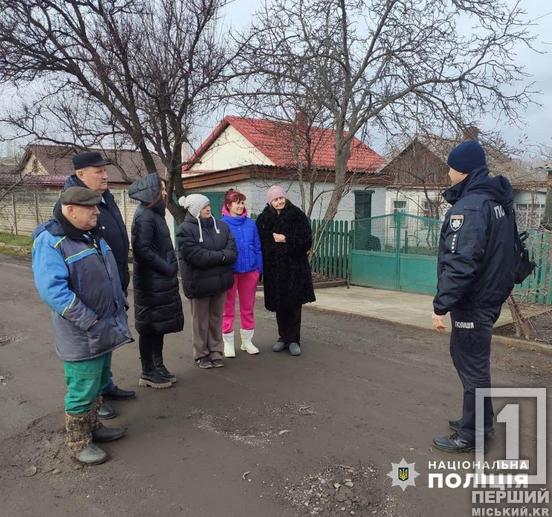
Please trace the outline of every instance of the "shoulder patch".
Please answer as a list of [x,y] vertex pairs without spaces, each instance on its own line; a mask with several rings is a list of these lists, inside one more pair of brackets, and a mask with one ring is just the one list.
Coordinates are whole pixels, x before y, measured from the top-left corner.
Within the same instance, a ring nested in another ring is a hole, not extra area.
[[458,231],[462,226],[464,222],[464,215],[462,214],[458,214],[456,215],[452,215],[449,222],[450,228],[454,231]]

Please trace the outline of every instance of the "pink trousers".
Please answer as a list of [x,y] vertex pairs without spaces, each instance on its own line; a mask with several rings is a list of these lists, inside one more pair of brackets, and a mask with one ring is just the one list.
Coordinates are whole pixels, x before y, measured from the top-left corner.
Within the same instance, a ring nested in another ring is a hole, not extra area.
[[245,330],[255,329],[254,308],[256,291],[259,275],[258,270],[245,273],[234,273],[234,282],[231,288],[227,290],[224,308],[222,330],[223,335],[233,331],[235,312],[236,292],[239,297],[240,312],[241,328]]

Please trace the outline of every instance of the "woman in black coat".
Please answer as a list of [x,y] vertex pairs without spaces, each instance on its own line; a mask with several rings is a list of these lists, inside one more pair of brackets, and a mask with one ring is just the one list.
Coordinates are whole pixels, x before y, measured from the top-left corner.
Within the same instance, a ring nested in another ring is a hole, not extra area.
[[142,369],[139,385],[160,388],[171,387],[177,378],[165,367],[163,359],[163,343],[165,334],[177,332],[183,330],[184,320],[178,282],[178,262],[165,219],[166,195],[165,184],[155,172],[138,180],[129,187],[129,197],[141,202],[135,213],[132,226],[133,274],[135,318],[135,325],[139,335],[139,344]]
[[185,296],[190,299],[193,322],[192,333],[193,355],[198,367],[205,369],[224,366],[223,359],[222,320],[226,292],[233,284],[233,275],[232,266],[237,257],[235,241],[225,222],[215,220],[211,213],[210,200],[205,196],[198,193],[179,198],[179,202],[187,211],[184,221],[179,227],[177,233],[177,244],[181,266],[182,279]]
[[312,234],[309,222],[305,214],[288,200],[282,187],[274,185],[267,192],[267,205],[257,219],[257,224],[261,241],[263,257],[263,276],[265,307],[269,310],[275,312],[278,326],[279,338],[273,346],[273,351],[278,352],[288,349],[291,355],[297,356],[301,354],[300,341],[301,311],[303,304],[315,301],[311,271],[307,253],[312,245]]

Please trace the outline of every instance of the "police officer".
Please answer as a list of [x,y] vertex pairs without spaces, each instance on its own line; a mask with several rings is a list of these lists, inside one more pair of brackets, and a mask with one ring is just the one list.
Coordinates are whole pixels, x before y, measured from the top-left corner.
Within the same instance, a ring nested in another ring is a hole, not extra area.
[[[463,413],[461,419],[448,421],[453,435],[434,438],[434,445],[439,449],[452,452],[467,452],[475,449],[475,389],[491,387],[490,368],[490,351],[492,328],[499,316],[503,304],[512,290],[514,283],[515,254],[513,198],[510,182],[503,176],[490,177],[483,148],[476,140],[461,142],[448,156],[449,174],[452,186],[442,195],[452,206],[447,212],[440,236],[438,263],[438,289],[434,299],[433,328],[442,333],[445,329],[444,316],[450,312],[452,326],[450,348],[452,359],[464,388]],[[485,397],[484,412],[484,436],[489,438],[493,432],[493,411],[491,399]]]

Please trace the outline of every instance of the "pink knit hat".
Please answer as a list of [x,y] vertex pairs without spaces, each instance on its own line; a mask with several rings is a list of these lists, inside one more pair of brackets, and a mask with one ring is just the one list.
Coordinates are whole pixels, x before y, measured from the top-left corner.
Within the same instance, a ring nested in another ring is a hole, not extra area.
[[272,185],[267,192],[266,196],[266,200],[269,205],[273,200],[274,200],[280,197],[286,197],[286,194],[283,188],[279,185]]

